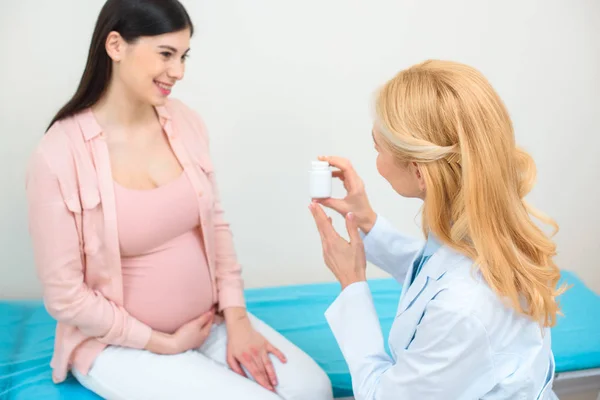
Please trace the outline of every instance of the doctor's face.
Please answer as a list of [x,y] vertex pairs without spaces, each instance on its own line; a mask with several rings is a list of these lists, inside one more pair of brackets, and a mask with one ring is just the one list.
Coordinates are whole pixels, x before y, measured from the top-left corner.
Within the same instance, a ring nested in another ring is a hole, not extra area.
[[403,161],[398,158],[390,147],[384,141],[380,133],[374,128],[372,133],[375,149],[378,154],[376,163],[379,174],[388,181],[394,190],[403,197],[425,199],[425,184],[421,174],[417,163],[408,161]]

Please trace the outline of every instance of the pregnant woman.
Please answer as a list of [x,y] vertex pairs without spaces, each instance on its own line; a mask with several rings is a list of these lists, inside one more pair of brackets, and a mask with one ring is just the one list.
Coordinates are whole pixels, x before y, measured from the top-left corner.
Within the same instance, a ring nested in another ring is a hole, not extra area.
[[58,322],[52,363],[54,382],[62,382],[69,371],[88,389],[107,399],[332,399],[329,378],[309,356],[245,310],[242,279],[228,224],[224,220],[208,146],[207,132],[199,116],[181,102],[168,99],[174,84],[183,78],[193,25],[184,7],[176,0],[110,0],[105,3],[97,21],[84,73],[76,93],[56,115],[32,157],[27,180],[30,228],[46,309]]

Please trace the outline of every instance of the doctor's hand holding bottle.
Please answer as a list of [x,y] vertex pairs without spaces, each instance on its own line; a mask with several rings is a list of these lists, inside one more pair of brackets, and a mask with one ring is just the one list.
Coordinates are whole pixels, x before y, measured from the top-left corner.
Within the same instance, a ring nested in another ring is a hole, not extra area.
[[330,198],[322,199],[315,199],[316,202],[337,212],[346,217],[348,213],[352,213],[356,219],[356,223],[363,233],[367,234],[371,229],[375,223],[377,217],[369,202],[362,179],[358,175],[354,169],[350,161],[344,158],[332,156],[323,156],[318,159],[327,162],[332,166],[339,169],[333,172],[333,177],[340,179],[343,183],[347,194],[343,199]]
[[[368,200],[363,182],[352,166],[349,160],[338,157],[318,157],[322,161],[326,161],[332,166],[338,169],[333,172],[333,176],[341,180],[347,193],[343,199],[330,198],[313,200],[310,207],[322,240],[323,254],[325,262],[336,278],[341,284],[343,289],[353,283],[366,280],[366,261],[364,247],[358,229],[367,234],[374,225],[377,217]],[[347,229],[350,237],[350,243],[341,237],[334,229],[329,218],[319,204],[334,210],[345,217]]]

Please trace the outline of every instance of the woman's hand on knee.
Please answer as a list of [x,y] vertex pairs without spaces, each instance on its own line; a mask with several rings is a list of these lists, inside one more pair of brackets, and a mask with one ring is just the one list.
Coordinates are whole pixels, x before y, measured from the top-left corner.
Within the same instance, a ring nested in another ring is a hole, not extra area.
[[332,156],[322,156],[318,160],[326,161],[332,166],[338,169],[333,172],[333,176],[341,180],[347,193],[345,197],[341,199],[331,198],[315,200],[320,204],[336,211],[345,217],[350,211],[355,215],[358,226],[364,233],[368,233],[376,222],[376,214],[371,207],[365,189],[364,184],[362,180],[354,169],[350,161],[344,158]]
[[270,343],[258,332],[253,328],[248,318],[246,318],[228,326],[227,363],[233,371],[243,376],[246,376],[243,367],[249,372],[257,383],[269,390],[275,392],[274,388],[278,383],[275,369],[271,360],[269,354],[274,354],[283,364],[287,361],[282,352]]

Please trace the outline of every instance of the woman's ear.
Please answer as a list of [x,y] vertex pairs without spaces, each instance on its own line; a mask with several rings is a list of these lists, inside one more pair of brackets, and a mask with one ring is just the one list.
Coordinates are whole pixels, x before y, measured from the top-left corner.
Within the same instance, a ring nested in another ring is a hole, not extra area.
[[106,51],[108,55],[113,61],[118,62],[123,58],[123,54],[125,49],[125,42],[122,37],[118,32],[112,31],[107,37],[105,44]]

